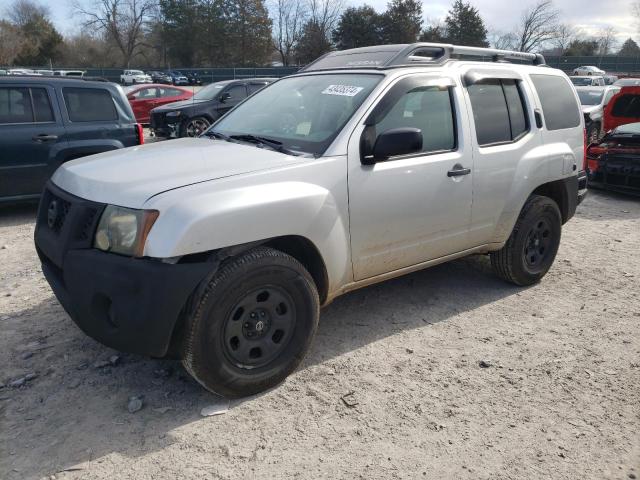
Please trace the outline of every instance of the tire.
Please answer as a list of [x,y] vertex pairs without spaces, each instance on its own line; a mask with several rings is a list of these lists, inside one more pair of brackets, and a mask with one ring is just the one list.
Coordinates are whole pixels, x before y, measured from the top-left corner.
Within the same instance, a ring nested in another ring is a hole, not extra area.
[[316,287],[309,273],[296,259],[277,250],[260,247],[228,260],[223,263],[205,287],[194,293],[186,312],[182,362],[186,370],[207,390],[231,398],[237,398],[261,392],[277,385],[296,369],[305,356],[317,329],[319,314],[319,299]]
[[137,82],[134,78],[131,83],[132,85],[136,85],[137,83]]
[[533,195],[527,201],[518,218],[511,234],[503,248],[490,254],[491,258],[491,263],[497,275],[503,279],[518,286],[526,286],[534,284],[540,281],[548,271],[553,263],[560,243],[562,224],[562,218],[557,203],[548,197]]
[[180,133],[180,137],[196,137],[203,133],[211,124],[211,123],[207,118],[203,117],[194,117],[186,120],[181,124]]

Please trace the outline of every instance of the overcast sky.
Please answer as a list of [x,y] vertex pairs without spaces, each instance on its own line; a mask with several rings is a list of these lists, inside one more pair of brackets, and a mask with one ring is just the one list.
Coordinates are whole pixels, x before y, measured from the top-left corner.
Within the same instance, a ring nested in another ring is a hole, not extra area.
[[[588,35],[594,35],[603,28],[610,26],[616,29],[618,39],[620,43],[629,37],[637,38],[637,25],[631,14],[631,5],[633,0],[554,0],[556,7],[562,11],[562,21],[580,28]],[[534,4],[536,0],[470,0],[479,11],[490,31],[497,30],[503,32],[511,31],[518,22],[523,9]],[[42,0],[50,7],[55,25],[65,34],[73,34],[77,27],[78,19],[73,17],[72,13],[71,0]],[[430,0],[423,3],[423,10],[425,19],[443,19],[453,0]],[[367,2],[360,2],[353,0],[347,0],[350,5],[357,6],[368,3],[381,12],[385,9],[387,0],[371,0]],[[11,0],[0,0],[0,12],[4,13]],[[91,0],[80,0],[86,4],[91,5]],[[269,6],[272,0],[267,0]]]

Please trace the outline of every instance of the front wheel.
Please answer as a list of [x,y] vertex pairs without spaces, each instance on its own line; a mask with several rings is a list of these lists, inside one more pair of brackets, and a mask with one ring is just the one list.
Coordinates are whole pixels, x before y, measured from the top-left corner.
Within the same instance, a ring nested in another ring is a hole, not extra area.
[[195,117],[185,121],[182,125],[180,132],[180,137],[198,137],[208,129],[211,124],[209,120],[203,117]]
[[560,243],[562,219],[560,211],[556,202],[546,196],[532,195],[528,200],[522,210],[508,240],[501,250],[491,253],[491,263],[498,276],[511,283],[521,286],[527,286],[538,282],[546,274],[553,263]]
[[204,388],[223,396],[235,398],[258,393],[279,384],[300,364],[310,345],[316,330],[319,316],[319,299],[316,287],[309,273],[296,259],[277,250],[261,247],[225,261],[202,291],[196,293],[189,303],[192,307],[187,309],[183,351],[183,366]]

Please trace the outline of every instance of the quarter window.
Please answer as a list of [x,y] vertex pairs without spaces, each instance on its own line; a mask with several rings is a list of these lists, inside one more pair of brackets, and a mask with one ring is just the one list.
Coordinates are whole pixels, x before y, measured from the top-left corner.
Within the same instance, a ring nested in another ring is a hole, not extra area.
[[64,100],[71,122],[78,122],[110,121],[119,119],[113,100],[109,91],[102,89],[80,88],[63,88],[63,94]]
[[558,76],[534,74],[530,76],[533,83],[537,91],[542,107],[545,123],[547,130],[556,130],[576,127],[580,125],[581,115],[579,107],[574,94],[568,82],[564,77]]
[[490,79],[472,85],[467,88],[472,106],[478,144],[484,146],[511,142],[516,141],[524,135],[529,129],[527,120],[526,109],[519,86],[515,80]]
[[456,148],[455,126],[450,88],[434,87],[418,87],[402,95],[385,116],[376,123],[375,130],[378,135],[392,129],[401,128],[417,128],[421,130],[423,137],[423,152],[449,151]]

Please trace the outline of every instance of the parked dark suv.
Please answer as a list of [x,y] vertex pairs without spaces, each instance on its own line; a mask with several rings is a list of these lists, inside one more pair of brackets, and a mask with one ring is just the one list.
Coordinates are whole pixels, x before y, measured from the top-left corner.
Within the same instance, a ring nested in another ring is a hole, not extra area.
[[203,132],[216,120],[250,95],[260,90],[270,83],[276,80],[275,78],[255,78],[242,80],[232,80],[213,83],[208,85],[196,93],[191,99],[173,103],[153,109],[150,117],[151,128],[155,135],[161,137],[193,137],[198,136]]
[[76,158],[143,143],[142,127],[137,124],[130,106],[121,88],[117,84],[60,77],[43,77],[8,76],[0,78],[0,173],[0,203],[37,198],[51,175],[62,163]]

